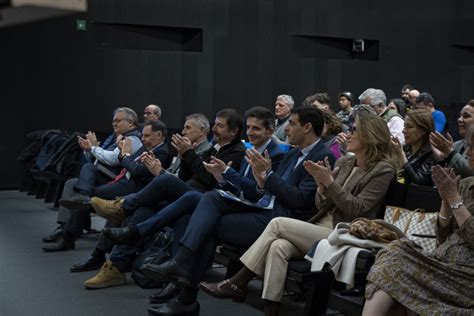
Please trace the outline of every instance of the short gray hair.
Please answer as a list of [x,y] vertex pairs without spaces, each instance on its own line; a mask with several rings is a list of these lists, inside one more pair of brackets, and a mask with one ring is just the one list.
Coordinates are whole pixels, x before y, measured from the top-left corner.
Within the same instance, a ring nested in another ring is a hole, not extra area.
[[276,97],[278,98],[276,99],[280,98],[284,100],[290,108],[293,108],[295,102],[294,101],[293,97],[289,95],[283,94]]
[[194,114],[193,114],[186,116],[186,120],[194,120],[198,126],[200,128],[204,130],[207,136],[210,130],[210,123],[207,117],[204,115],[200,113],[196,113]]
[[370,103],[371,106],[375,106],[381,104],[385,106],[387,101],[386,96],[383,90],[371,88],[370,88],[366,90],[359,96],[359,101],[362,103],[366,98],[370,97]]
[[125,119],[132,123],[134,126],[138,126],[138,117],[135,111],[130,108],[126,107],[119,107],[114,111],[114,115],[119,112],[121,112],[125,114]]
[[158,105],[152,104],[150,104],[146,107],[151,106],[154,110],[155,115],[158,115],[156,116],[161,117],[161,113],[162,113],[161,109]]

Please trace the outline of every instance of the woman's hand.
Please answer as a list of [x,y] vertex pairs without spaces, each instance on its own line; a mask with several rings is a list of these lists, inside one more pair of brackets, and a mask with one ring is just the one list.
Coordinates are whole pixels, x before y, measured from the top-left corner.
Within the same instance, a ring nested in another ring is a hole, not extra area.
[[307,172],[312,175],[318,187],[319,193],[323,194],[329,186],[334,180],[334,178],[338,171],[337,167],[333,172],[332,170],[327,157],[322,161],[315,162],[308,160],[304,161],[303,165]]
[[452,169],[444,168],[438,165],[434,165],[432,169],[432,177],[433,181],[436,186],[441,197],[447,204],[447,205],[451,205],[458,202],[462,200],[459,191],[459,184],[461,177],[455,175]]
[[402,146],[402,145],[397,137],[392,136],[391,139],[391,143],[394,147],[399,155],[404,165],[405,164],[409,161],[408,160]]

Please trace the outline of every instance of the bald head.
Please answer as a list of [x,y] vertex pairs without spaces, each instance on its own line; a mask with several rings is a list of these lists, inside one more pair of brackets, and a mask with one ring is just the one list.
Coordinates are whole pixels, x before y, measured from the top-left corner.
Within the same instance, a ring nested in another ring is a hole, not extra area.
[[160,119],[161,115],[161,110],[159,106],[153,104],[149,104],[151,105],[146,106],[144,112],[144,119],[145,123],[149,123],[153,121],[157,121]]
[[409,92],[409,101],[413,109],[416,105],[416,100],[420,93],[419,91],[414,89]]

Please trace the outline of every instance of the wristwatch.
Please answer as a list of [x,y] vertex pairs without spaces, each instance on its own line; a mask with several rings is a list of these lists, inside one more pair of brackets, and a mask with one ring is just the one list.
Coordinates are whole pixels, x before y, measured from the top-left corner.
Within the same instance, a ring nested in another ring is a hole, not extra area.
[[126,153],[124,154],[120,153],[118,157],[118,160],[121,161],[126,157],[132,156],[129,154],[131,153]]
[[454,210],[458,210],[459,208],[463,206],[463,202],[462,200],[460,201],[450,205],[450,209]]

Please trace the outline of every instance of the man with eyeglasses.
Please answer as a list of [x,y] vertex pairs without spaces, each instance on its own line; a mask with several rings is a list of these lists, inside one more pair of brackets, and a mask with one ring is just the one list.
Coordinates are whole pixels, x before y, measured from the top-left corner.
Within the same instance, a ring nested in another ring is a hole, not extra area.
[[[142,147],[141,134],[137,128],[138,124],[137,114],[132,109],[125,107],[115,109],[112,124],[114,133],[107,138],[104,142],[100,143],[94,133],[90,131],[87,133],[85,138],[79,137],[78,142],[89,162],[82,166],[80,174],[78,178],[69,180],[65,185],[65,189],[72,187],[70,194],[63,193],[63,198],[59,201],[61,206],[69,210],[73,209],[90,208],[90,197],[98,186],[103,185],[113,180],[121,171],[121,162],[119,158],[123,145],[126,143],[129,148],[128,155],[134,155],[136,151]],[[43,238],[43,242],[55,242],[55,244],[44,246],[43,250],[47,252],[52,252],[68,250],[73,248],[73,243],[65,243],[58,239],[62,234],[62,229],[56,229],[51,235]],[[65,213],[58,222],[65,224],[69,219],[69,212],[63,209],[61,213]]]

